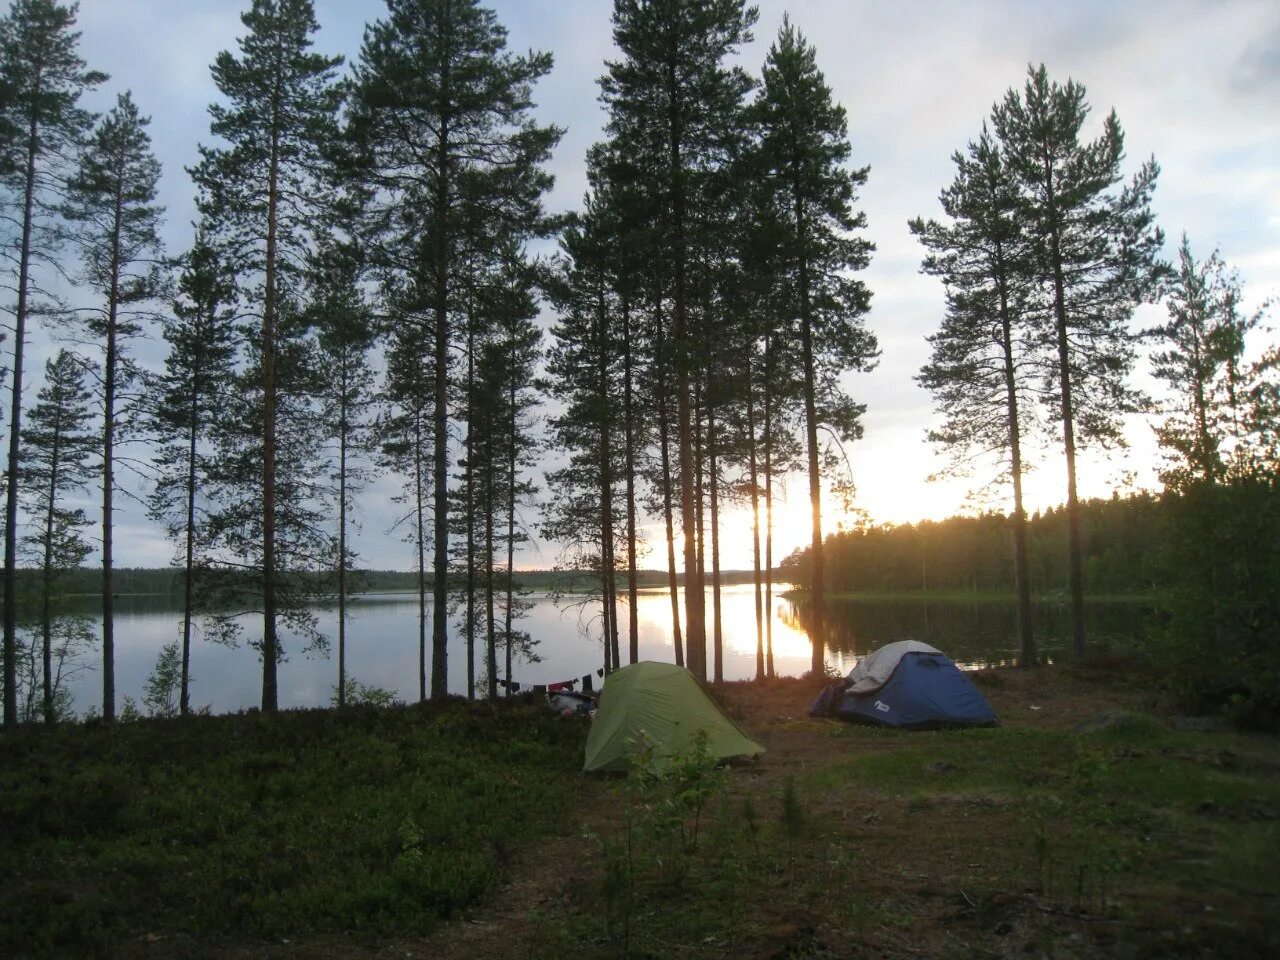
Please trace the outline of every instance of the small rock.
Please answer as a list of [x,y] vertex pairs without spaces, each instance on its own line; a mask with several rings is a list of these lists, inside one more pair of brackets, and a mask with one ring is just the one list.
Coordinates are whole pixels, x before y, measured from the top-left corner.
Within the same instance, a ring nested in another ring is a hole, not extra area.
[[1123,727],[1130,723],[1134,715],[1125,711],[1109,712],[1099,714],[1076,725],[1075,731],[1081,733],[1091,733]]
[[1210,716],[1183,716],[1174,716],[1171,722],[1173,730],[1181,732],[1199,732],[1203,733],[1222,732],[1228,732],[1231,728],[1230,724],[1218,717]]
[[940,774],[954,771],[957,768],[952,764],[945,761],[935,761],[925,768],[931,773]]

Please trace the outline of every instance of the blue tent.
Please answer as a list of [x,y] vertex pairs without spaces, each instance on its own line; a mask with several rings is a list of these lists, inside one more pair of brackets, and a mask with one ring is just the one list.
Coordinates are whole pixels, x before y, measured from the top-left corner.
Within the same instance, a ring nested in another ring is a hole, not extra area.
[[813,715],[833,715],[847,720],[907,729],[995,725],[997,718],[989,703],[968,677],[949,658],[934,648],[912,640],[888,645],[863,658],[846,679],[825,689],[810,708]]

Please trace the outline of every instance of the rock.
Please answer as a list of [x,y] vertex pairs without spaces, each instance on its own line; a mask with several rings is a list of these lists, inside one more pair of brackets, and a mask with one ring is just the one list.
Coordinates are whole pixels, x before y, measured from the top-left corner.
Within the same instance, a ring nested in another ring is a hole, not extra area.
[[1125,727],[1131,724],[1136,718],[1134,714],[1124,711],[1108,711],[1097,715],[1078,724],[1074,729],[1079,733],[1092,733]]
[[926,770],[931,773],[940,774],[951,772],[957,768],[954,765],[945,761],[936,761],[926,766]]
[[1185,732],[1199,732],[1203,733],[1226,732],[1231,731],[1231,725],[1220,717],[1210,716],[1188,716],[1180,715],[1173,717],[1171,724],[1174,731]]

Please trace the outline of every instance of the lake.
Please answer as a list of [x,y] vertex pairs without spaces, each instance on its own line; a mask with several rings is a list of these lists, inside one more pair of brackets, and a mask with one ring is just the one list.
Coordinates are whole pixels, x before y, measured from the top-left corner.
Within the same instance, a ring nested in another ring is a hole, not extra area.
[[[1010,663],[1017,651],[1015,607],[1009,602],[937,602],[911,599],[886,601],[831,601],[827,620],[828,666],[846,674],[858,657],[885,643],[910,638],[932,643],[965,667]],[[364,684],[392,690],[401,700],[417,699],[417,594],[367,594],[353,599],[349,607],[347,657],[349,675]],[[593,673],[602,665],[598,602],[567,606],[537,595],[522,625],[537,643],[538,663],[516,663],[512,677],[523,684],[549,683]],[[157,598],[120,598],[116,604],[117,693],[139,700],[163,644],[180,638],[180,612]],[[192,704],[225,713],[258,705],[260,697],[260,664],[256,651],[246,645],[233,649],[196,638],[192,653]],[[279,670],[280,707],[312,707],[330,704],[336,683],[336,647],[326,656],[305,653],[297,637],[283,636],[285,658]],[[752,586],[747,584],[724,587],[722,597],[725,679],[748,679],[755,675],[755,624]],[[802,606],[775,595],[771,612],[776,673],[797,676],[809,670],[811,648]],[[1142,632],[1148,609],[1138,604],[1090,603],[1088,633],[1095,648],[1121,649]],[[644,590],[638,600],[640,658],[673,662],[669,596],[666,590]],[[1043,658],[1061,658],[1069,646],[1067,612],[1061,604],[1042,604],[1035,608],[1037,642]],[[69,684],[77,713],[101,707],[101,681],[96,652],[91,650],[86,660],[88,670]],[[466,693],[465,645],[456,631],[450,636],[449,691]],[[317,606],[318,628],[336,639],[336,610]],[[627,613],[620,604],[620,644],[624,664],[627,659]],[[710,668],[711,603],[708,595],[708,664]],[[249,637],[256,623],[247,617],[244,631]]]

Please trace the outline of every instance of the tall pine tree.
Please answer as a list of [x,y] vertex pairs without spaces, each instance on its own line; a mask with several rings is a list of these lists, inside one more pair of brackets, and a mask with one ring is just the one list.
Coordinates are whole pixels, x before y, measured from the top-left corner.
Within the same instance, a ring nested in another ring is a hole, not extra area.
[[33,518],[32,531],[23,541],[40,567],[39,618],[41,661],[41,699],[44,722],[55,723],[61,679],[55,669],[55,632],[54,607],[62,578],[79,568],[92,549],[84,535],[90,523],[81,508],[68,505],[67,501],[82,494],[97,472],[92,460],[97,443],[89,427],[92,418],[85,360],[64,349],[46,363],[44,384],[24,432],[22,474],[24,510]]
[[1033,254],[1050,302],[1043,333],[1056,350],[1055,403],[1060,420],[1067,476],[1068,555],[1074,652],[1082,656],[1085,647],[1083,551],[1076,465],[1077,448],[1084,443],[1120,444],[1120,416],[1139,407],[1128,380],[1134,361],[1134,333],[1128,325],[1136,306],[1156,297],[1162,269],[1157,257],[1164,238],[1149,207],[1159,169],[1153,159],[1143,164],[1128,184],[1122,186],[1123,134],[1114,110],[1105,119],[1100,137],[1084,143],[1080,135],[1089,111],[1084,88],[1069,79],[1064,86],[1050,80],[1044,65],[1030,68],[1022,91],[1010,90],[994,110],[994,125],[1005,160],[1019,184],[1019,215],[1034,243]]
[[363,175],[373,194],[369,212],[377,241],[373,261],[389,272],[408,275],[422,299],[414,307],[429,315],[434,390],[432,457],[434,603],[432,629],[431,697],[447,695],[447,573],[449,562],[449,352],[458,332],[455,317],[466,285],[462,276],[466,238],[477,233],[476,213],[490,206],[515,237],[544,232],[540,202],[553,180],[542,168],[561,133],[557,128],[537,125],[532,118],[532,85],[552,68],[549,53],[516,56],[506,52],[506,32],[493,13],[474,0],[388,0],[388,16],[369,27],[355,71],[352,123],[368,155]]
[[33,296],[44,292],[36,285],[39,268],[57,269],[56,259],[62,235],[58,214],[64,184],[94,118],[78,104],[83,93],[106,80],[106,74],[88,70],[77,52],[80,34],[75,29],[78,4],[61,5],[49,0],[16,0],[0,24],[0,195],[7,220],[15,226],[1,247],[17,298],[13,311],[13,362],[9,372],[11,395],[6,493],[3,604],[4,688],[4,722],[7,727],[18,722],[15,672],[17,525],[24,352]]
[[234,308],[235,293],[232,275],[206,240],[203,229],[197,228],[196,241],[184,260],[170,317],[164,321],[162,335],[169,347],[162,373],[155,379],[149,413],[156,481],[147,505],[152,518],[161,524],[175,545],[182,572],[182,615],[178,709],[184,717],[190,710],[190,664],[194,622],[198,607],[197,586],[199,577],[210,569],[206,554],[212,446],[216,422],[229,405],[238,341]]
[[191,172],[201,191],[202,213],[236,275],[260,278],[257,285],[240,287],[247,309],[261,320],[253,361],[259,377],[261,413],[246,411],[244,423],[259,431],[256,481],[246,473],[241,480],[258,488],[259,518],[241,517],[222,528],[254,529],[259,542],[252,552],[259,574],[263,621],[262,658],[262,709],[274,711],[278,703],[277,667],[280,654],[278,635],[280,565],[279,494],[277,483],[279,400],[277,331],[286,299],[300,296],[301,260],[320,221],[316,185],[325,160],[322,147],[337,140],[336,112],[341,98],[333,77],[343,59],[313,53],[311,37],[318,29],[311,0],[256,0],[241,19],[247,31],[239,42],[239,58],[224,50],[212,66],[213,79],[226,102],[210,105],[211,132],[227,146],[201,148],[201,162]]
[[160,233],[162,209],[155,203],[160,171],[146,128],[150,120],[140,114],[128,91],[118,97],[115,107],[102,118],[85,147],[76,173],[69,183],[65,216],[78,227],[77,236],[84,264],[83,282],[102,302],[84,312],[86,330],[103,345],[103,362],[101,375],[102,455],[102,584],[103,718],[110,721],[115,715],[114,590],[113,586],[115,463],[117,438],[122,427],[127,427],[136,407],[125,392],[139,379],[137,370],[127,351],[128,340],[144,335],[144,323],[152,317],[163,274]]
[[1017,183],[1006,168],[997,146],[985,129],[979,140],[953,157],[958,170],[955,179],[939,198],[949,222],[912,220],[909,227],[928,251],[921,271],[942,278],[947,290],[946,313],[938,332],[929,338],[932,355],[917,379],[933,396],[944,421],[928,437],[951,455],[949,469],[960,474],[972,473],[975,461],[994,456],[999,464],[996,480],[1008,479],[1012,487],[1015,584],[1017,595],[1021,665],[1034,665],[1027,519],[1023,499],[1024,441],[1042,427],[1036,411],[1046,366],[1042,340],[1037,334],[1044,304],[1035,280],[1029,241],[1019,224]]
[[865,226],[865,216],[853,208],[857,188],[866,182],[867,168],[850,170],[846,165],[851,154],[845,110],[834,99],[816,63],[816,49],[785,19],[778,39],[770,49],[763,71],[763,84],[753,109],[760,127],[759,163],[774,192],[774,203],[783,227],[781,259],[786,266],[790,295],[783,309],[800,348],[797,373],[803,403],[811,519],[810,629],[813,646],[811,668],[815,676],[823,675],[825,658],[823,537],[821,515],[821,472],[823,455],[818,438],[819,427],[826,427],[843,440],[861,436],[861,407],[845,397],[835,379],[843,372],[871,370],[879,353],[876,340],[863,323],[870,304],[870,291],[850,274],[867,266],[874,245],[852,233]]

